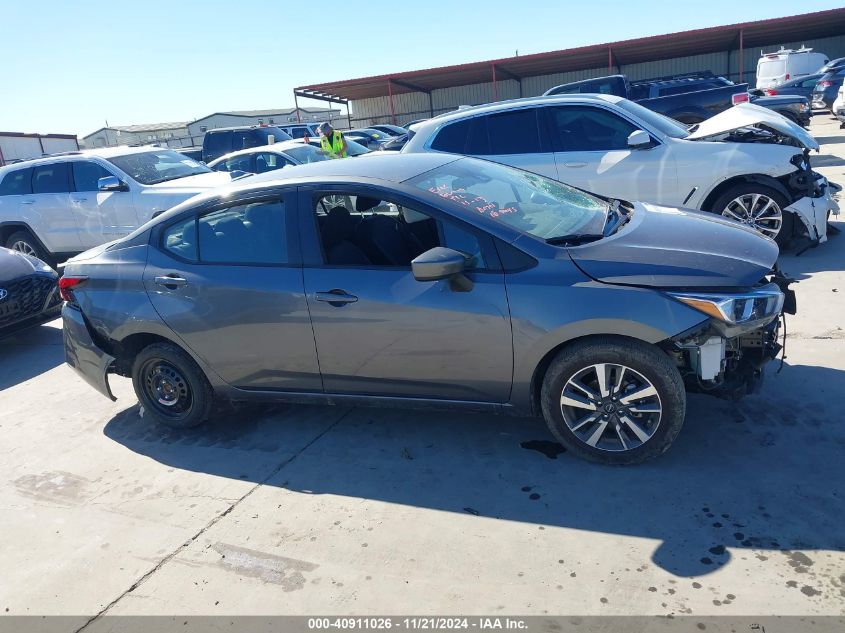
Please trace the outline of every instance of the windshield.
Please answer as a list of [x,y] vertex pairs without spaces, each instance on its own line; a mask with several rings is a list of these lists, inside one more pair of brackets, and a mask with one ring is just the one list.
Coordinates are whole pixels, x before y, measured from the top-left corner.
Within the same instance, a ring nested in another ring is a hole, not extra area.
[[164,149],[155,151],[139,152],[113,157],[107,160],[138,182],[145,185],[150,185],[195,175],[212,172],[210,168],[182,154],[169,150]]
[[785,74],[786,63],[785,60],[775,59],[761,59],[758,65],[757,75],[762,78],[777,77]]
[[426,172],[406,182],[425,193],[431,199],[461,212],[482,215],[544,240],[576,235],[602,236],[609,206],[607,202],[590,194],[536,174],[485,161],[463,158]]
[[617,103],[619,107],[643,121],[653,128],[672,138],[686,138],[689,133],[686,126],[673,119],[653,111],[629,100],[622,100]]
[[284,152],[297,162],[301,164],[306,164],[326,160],[328,159],[324,152],[310,145],[304,144],[300,146],[284,149]]

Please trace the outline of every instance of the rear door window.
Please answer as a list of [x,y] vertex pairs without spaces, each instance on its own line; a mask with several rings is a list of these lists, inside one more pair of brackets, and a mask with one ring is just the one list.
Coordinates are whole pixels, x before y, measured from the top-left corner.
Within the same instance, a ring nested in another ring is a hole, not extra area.
[[70,173],[68,162],[63,162],[37,166],[33,168],[32,187],[34,194],[58,193],[68,193],[70,190]]
[[541,147],[536,108],[526,108],[512,111],[488,115],[487,120],[487,130],[489,137],[490,153],[494,155],[517,154],[528,154],[542,152]]
[[199,218],[197,227],[200,261],[206,263],[254,264],[289,264],[285,206],[281,200],[270,200],[240,205],[212,212]]
[[452,123],[445,126],[438,132],[431,146],[435,150],[459,154],[482,155],[490,154],[490,147],[487,132],[487,117],[478,116]]
[[231,132],[211,132],[207,134],[206,141],[206,152],[215,158],[226,154],[231,151]]
[[252,155],[247,154],[247,155],[236,156],[223,161],[215,166],[215,170],[231,172],[238,170],[251,173],[254,172]]
[[31,183],[32,179],[32,168],[13,170],[6,174],[0,183],[0,196],[17,195],[23,195],[32,193]]

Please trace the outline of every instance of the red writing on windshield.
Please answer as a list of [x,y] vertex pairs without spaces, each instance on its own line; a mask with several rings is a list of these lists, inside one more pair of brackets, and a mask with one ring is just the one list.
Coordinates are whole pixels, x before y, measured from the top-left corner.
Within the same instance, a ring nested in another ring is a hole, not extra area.
[[467,192],[464,188],[455,189],[451,189],[447,184],[428,187],[428,191],[440,197],[451,201],[464,207],[470,208],[481,214],[496,218],[503,214],[516,213],[519,211],[516,207],[510,206],[500,209],[497,203],[490,201],[483,197]]

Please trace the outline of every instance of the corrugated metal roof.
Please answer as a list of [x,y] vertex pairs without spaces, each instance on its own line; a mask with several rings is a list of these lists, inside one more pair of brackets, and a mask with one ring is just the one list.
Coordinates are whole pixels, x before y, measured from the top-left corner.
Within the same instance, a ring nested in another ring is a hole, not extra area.
[[159,131],[185,128],[188,122],[180,121],[182,122],[172,122],[145,124],[127,125],[113,125],[103,129],[110,129],[130,133],[158,132]]
[[[215,113],[216,114],[250,117],[271,116],[277,115],[281,116],[293,114],[296,110],[296,108],[289,108],[285,109],[246,110],[221,112]],[[331,108],[300,108],[301,111],[305,112],[316,113],[327,112],[331,110]],[[207,118],[213,114],[202,118]]]
[[300,87],[295,91],[308,95],[354,100],[412,92],[427,92],[432,90],[492,81],[494,76],[498,81],[586,69],[630,64],[737,49],[741,32],[744,49],[775,45],[781,42],[827,37],[845,32],[845,7],[792,16],[720,26],[606,43],[522,56],[324,83]]

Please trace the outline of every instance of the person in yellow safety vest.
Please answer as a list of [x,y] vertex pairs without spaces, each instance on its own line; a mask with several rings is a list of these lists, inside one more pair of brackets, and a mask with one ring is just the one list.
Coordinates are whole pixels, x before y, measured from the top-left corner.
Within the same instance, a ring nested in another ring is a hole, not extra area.
[[321,148],[329,158],[343,158],[347,156],[348,147],[345,139],[340,131],[334,130],[329,123],[325,122],[318,127],[321,136],[320,141]]

